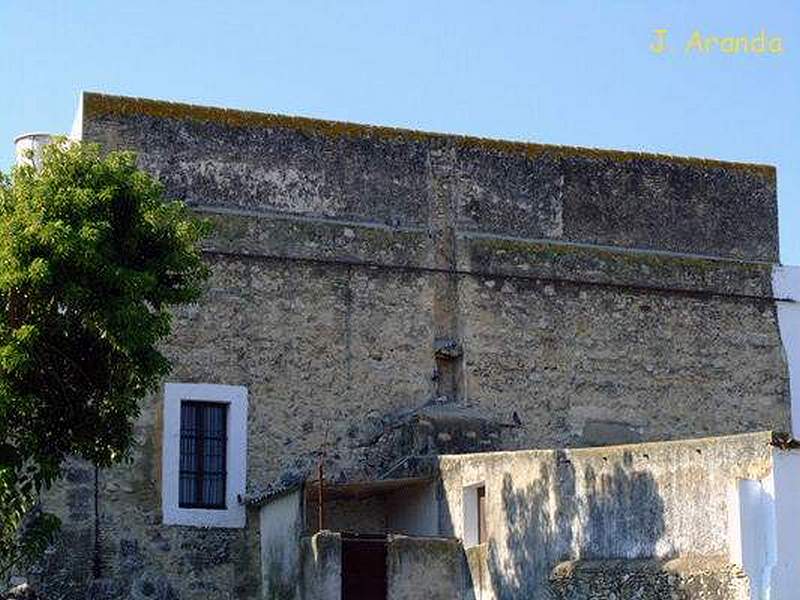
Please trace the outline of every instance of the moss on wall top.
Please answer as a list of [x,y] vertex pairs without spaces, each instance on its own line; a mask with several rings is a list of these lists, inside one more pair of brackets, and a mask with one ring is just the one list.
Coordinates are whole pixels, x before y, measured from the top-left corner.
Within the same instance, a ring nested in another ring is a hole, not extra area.
[[477,247],[493,252],[532,257],[540,261],[553,261],[563,257],[571,256],[605,260],[610,263],[628,264],[635,266],[645,264],[653,268],[672,267],[684,267],[704,271],[717,270],[723,268],[746,272],[756,275],[771,276],[772,263],[757,261],[749,261],[733,258],[684,255],[622,247],[615,249],[570,243],[500,238],[488,239],[477,239],[472,243]]
[[140,115],[170,119],[220,123],[232,127],[276,127],[294,129],[314,134],[334,137],[371,138],[425,142],[446,145],[454,145],[504,153],[521,154],[531,157],[544,156],[568,157],[625,162],[639,160],[660,162],[704,168],[732,169],[749,171],[770,179],[775,179],[775,167],[770,165],[732,162],[701,158],[681,157],[661,154],[554,145],[491,139],[462,135],[437,133],[415,130],[256,112],[165,101],[85,92],[83,96],[83,119],[115,115]]

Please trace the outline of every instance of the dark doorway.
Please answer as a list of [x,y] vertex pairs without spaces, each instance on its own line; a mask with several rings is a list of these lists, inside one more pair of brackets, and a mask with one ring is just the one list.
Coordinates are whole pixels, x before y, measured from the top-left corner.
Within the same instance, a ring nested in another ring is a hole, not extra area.
[[387,556],[386,537],[382,535],[342,535],[342,600],[385,600],[387,596],[386,567]]
[[487,540],[486,517],[486,493],[485,486],[481,485],[476,489],[477,498],[478,544],[484,544]]

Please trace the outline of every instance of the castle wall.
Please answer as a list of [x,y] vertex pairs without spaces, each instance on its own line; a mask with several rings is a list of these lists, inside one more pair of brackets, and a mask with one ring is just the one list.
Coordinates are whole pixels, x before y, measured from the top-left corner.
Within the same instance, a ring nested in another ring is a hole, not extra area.
[[[184,199],[217,226],[205,249],[213,274],[199,303],[176,311],[173,335],[163,348],[175,365],[168,381],[246,385],[249,399],[248,490],[257,492],[287,469],[308,468],[327,439],[326,472],[332,477],[361,478],[379,475],[405,455],[419,451],[397,426],[407,412],[435,398],[475,411],[503,433],[492,442],[496,448],[574,446],[788,428],[787,378],[772,296],[770,264],[778,259],[774,169],[767,167],[480,140],[86,94],[83,102],[82,135],[108,149],[136,150],[141,166],[162,180],[169,195]],[[105,575],[125,588],[156,577],[182,598],[259,596],[257,517],[250,513],[245,530],[198,530],[160,525],[160,397],[158,392],[146,401],[136,428],[135,462],[100,474],[100,505]],[[50,506],[65,513],[64,494],[55,494]]]
[[[173,379],[234,380],[250,386],[255,424],[274,419],[269,431],[253,431],[261,447],[248,472],[255,489],[276,474],[280,443],[297,455],[300,440],[321,444],[318,423],[327,421],[332,407],[356,416],[374,410],[379,418],[444,391],[509,424],[515,411],[523,422],[510,443],[519,447],[580,445],[788,428],[787,377],[772,297],[771,264],[778,258],[774,169],[761,166],[492,141],[93,95],[84,98],[83,136],[111,148],[136,149],[142,167],[158,176],[172,196],[184,198],[217,225],[207,250],[215,271],[208,295],[192,315],[181,315],[168,350],[177,364]],[[431,355],[435,338],[452,338],[462,346],[460,365],[442,365]],[[442,367],[454,370],[458,383],[444,386]]]
[[777,260],[777,218],[774,168],[631,153],[497,141],[307,119],[90,94],[83,95],[83,138],[99,141],[107,147],[125,147],[140,152],[141,166],[160,177],[170,193],[195,205],[242,209],[424,228],[429,224],[430,199],[443,192],[452,199],[459,231],[529,238],[537,238],[770,261]]

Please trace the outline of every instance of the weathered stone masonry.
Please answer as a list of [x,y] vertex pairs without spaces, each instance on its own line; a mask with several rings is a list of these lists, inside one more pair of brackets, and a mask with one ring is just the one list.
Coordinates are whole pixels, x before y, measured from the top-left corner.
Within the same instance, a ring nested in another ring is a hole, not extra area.
[[[468,449],[574,446],[788,428],[787,380],[771,289],[771,267],[778,260],[775,173],[771,167],[486,140],[98,95],[85,93],[79,122],[81,136],[111,149],[136,150],[141,167],[160,178],[171,196],[183,198],[217,226],[205,249],[213,275],[202,301],[176,313],[175,332],[165,349],[176,365],[169,381],[244,385],[249,397],[248,490],[258,492],[286,472],[312,466],[324,439],[328,440],[326,472],[336,479],[379,475],[407,454]],[[135,464],[100,473],[102,583],[119,597],[256,598],[259,594],[257,517],[249,516],[245,530],[204,530],[160,524],[160,394],[147,401],[136,427]],[[93,523],[90,469],[78,464],[49,503],[65,516],[64,551],[53,555],[47,582],[77,598],[90,581]]]

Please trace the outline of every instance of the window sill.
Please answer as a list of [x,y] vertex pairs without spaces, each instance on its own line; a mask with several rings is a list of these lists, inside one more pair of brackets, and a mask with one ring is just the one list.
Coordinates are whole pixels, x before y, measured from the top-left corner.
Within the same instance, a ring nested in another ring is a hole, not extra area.
[[222,509],[180,508],[164,509],[163,521],[164,525],[177,525],[207,528],[215,527],[220,528],[243,528],[246,523],[246,512],[244,506],[239,505],[226,509]]

